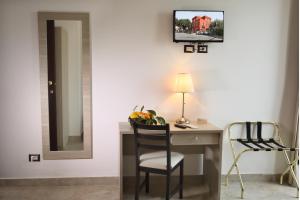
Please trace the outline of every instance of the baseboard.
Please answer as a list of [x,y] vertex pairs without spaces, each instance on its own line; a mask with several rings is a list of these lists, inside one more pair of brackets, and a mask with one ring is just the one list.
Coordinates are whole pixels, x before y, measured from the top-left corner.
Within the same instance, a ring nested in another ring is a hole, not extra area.
[[[270,182],[279,181],[280,177],[280,174],[242,174],[242,179],[245,181],[253,181]],[[229,180],[232,181],[238,181],[239,179],[238,175],[236,174],[232,174],[229,176]],[[225,180],[225,176],[227,175],[222,175],[222,182],[226,181]]]
[[[119,177],[75,177],[73,178],[36,178],[14,179],[0,179],[0,186],[60,186],[81,185],[119,185]],[[242,174],[243,181],[254,181],[271,182],[278,181],[280,177],[280,174]],[[203,182],[203,175],[196,175],[194,176],[185,176],[185,182]],[[238,175],[234,174],[229,177],[229,181],[238,181]],[[157,176],[153,176],[152,178],[155,183],[155,181],[160,182],[164,177]],[[127,177],[123,178],[130,183],[134,181],[134,177]],[[225,175],[222,175],[222,183],[225,179]],[[176,176],[171,179],[177,179]]]
[[0,179],[0,186],[61,186],[82,185],[119,185],[119,178],[117,177],[76,177],[72,178],[36,178],[16,179]]
[[[184,176],[184,182],[188,184],[195,184],[200,183],[200,184],[204,182],[204,176],[202,175],[186,175],[188,176]],[[150,176],[151,182],[155,185],[157,182],[158,184],[160,183],[164,181],[165,181],[165,176],[157,175],[152,175],[154,176]],[[130,185],[135,183],[135,176],[125,176],[123,180],[125,183]],[[175,175],[171,176],[171,182],[178,182],[179,177],[178,175]],[[143,175],[142,176],[143,178]]]

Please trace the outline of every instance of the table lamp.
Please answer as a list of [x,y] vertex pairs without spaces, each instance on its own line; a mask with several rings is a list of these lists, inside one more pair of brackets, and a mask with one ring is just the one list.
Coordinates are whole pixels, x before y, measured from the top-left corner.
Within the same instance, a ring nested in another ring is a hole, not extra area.
[[181,124],[189,124],[190,122],[189,120],[184,117],[185,96],[185,93],[189,93],[194,92],[193,82],[192,79],[191,74],[185,73],[179,73],[181,74],[177,74],[176,81],[176,92],[178,93],[182,93],[183,98],[182,103],[182,113],[181,118],[177,119],[176,122],[176,123]]

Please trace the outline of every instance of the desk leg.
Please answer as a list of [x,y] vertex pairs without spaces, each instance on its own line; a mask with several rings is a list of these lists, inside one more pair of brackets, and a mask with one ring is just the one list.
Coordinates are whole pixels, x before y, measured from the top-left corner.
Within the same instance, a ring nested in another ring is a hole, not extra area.
[[212,200],[220,200],[221,180],[221,172],[222,150],[221,152],[222,146],[222,137],[220,136],[219,142],[220,141],[219,145],[211,145],[205,146],[204,152],[204,156],[203,169],[205,181],[208,186],[210,191],[210,195]]
[[120,200],[124,199],[123,198],[123,136],[121,133],[120,136],[119,143],[120,141],[119,148],[120,146],[119,153],[120,158],[119,160],[120,164],[119,162],[119,184]]

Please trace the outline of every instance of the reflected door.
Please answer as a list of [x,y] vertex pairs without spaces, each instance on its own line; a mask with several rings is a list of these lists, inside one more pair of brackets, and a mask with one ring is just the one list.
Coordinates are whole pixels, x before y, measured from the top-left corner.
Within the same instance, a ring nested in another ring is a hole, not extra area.
[[60,151],[83,150],[83,124],[82,91],[82,25],[80,20],[47,20],[47,45],[48,79],[49,120],[49,129],[50,151]]
[[55,61],[55,31],[54,20],[47,20],[47,42],[48,64],[48,89],[49,111],[49,120],[50,142],[50,151],[58,151],[57,133],[56,106],[56,90],[55,86],[56,80],[55,74],[56,70]]

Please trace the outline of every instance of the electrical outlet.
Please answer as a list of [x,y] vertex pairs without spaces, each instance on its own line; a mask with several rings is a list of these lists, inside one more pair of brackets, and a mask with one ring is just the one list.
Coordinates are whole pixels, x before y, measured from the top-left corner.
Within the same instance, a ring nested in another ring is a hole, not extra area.
[[29,154],[29,162],[40,162],[40,154]]
[[208,45],[198,45],[197,49],[197,53],[208,53]]

